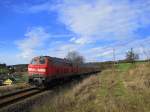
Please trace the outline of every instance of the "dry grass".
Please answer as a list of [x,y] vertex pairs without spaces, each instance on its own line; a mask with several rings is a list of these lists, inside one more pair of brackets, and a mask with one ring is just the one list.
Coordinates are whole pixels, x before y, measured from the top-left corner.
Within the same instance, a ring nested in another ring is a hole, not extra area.
[[[45,103],[47,105],[43,105],[40,109],[39,107],[38,109],[36,105],[34,109],[32,110],[35,112],[42,112],[40,111],[49,112],[60,112],[64,111],[69,112],[76,111],[76,108],[79,108],[81,103],[85,104],[84,103],[86,102],[96,98],[95,93],[96,92],[95,89],[96,85],[98,87],[97,85],[99,85],[99,79],[98,81],[97,76],[92,76],[87,79],[82,81],[78,84],[74,86],[71,90],[72,91],[68,90],[63,90],[63,92],[59,92],[61,93],[55,95],[55,97],[51,98],[48,99],[50,100]],[[82,93],[82,97],[81,95]],[[62,94],[63,93],[65,94]]]
[[0,95],[2,95],[9,92],[14,91],[25,88],[29,87],[30,86],[26,83],[17,83],[19,84],[15,84],[6,86],[0,86]]
[[48,101],[47,101],[41,106],[39,108],[35,107],[32,111],[33,112],[43,112],[41,111],[48,112],[149,112],[150,110],[150,68],[149,70],[150,66],[149,64],[142,64],[138,65],[135,65],[127,70],[126,71],[116,70],[115,71],[107,70],[104,71],[97,76],[92,76],[84,80],[70,89],[63,91],[58,94],[56,94],[52,99],[50,96]]
[[143,64],[139,66],[134,67],[136,68],[135,69],[131,69],[126,73],[128,73],[128,77],[124,77],[125,79],[125,83],[127,86],[128,87],[134,88],[136,89],[147,90],[145,89],[150,88],[150,66],[147,64]]

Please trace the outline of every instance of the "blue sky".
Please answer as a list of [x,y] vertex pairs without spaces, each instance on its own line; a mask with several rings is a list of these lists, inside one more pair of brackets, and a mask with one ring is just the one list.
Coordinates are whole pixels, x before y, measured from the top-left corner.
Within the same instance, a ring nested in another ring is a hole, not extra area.
[[124,59],[125,53],[132,47],[134,48],[135,52],[139,53],[141,59],[147,59],[150,55],[150,1],[146,0],[97,0],[93,1],[89,0],[4,0],[0,0],[0,62],[3,63],[12,64],[29,63],[32,57],[40,55],[47,55],[64,58],[68,51],[76,50],[85,57],[86,61],[101,61],[112,60],[113,54],[113,49],[115,49],[116,57],[118,59]]

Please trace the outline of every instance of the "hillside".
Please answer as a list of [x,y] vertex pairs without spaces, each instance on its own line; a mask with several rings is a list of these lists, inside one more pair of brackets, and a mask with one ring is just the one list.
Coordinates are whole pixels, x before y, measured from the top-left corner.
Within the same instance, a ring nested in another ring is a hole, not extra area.
[[106,70],[99,74],[94,76],[91,76],[80,83],[72,87],[72,88],[59,93],[53,98],[49,97],[45,103],[44,104],[37,107],[37,106],[31,111],[34,112],[85,112],[149,112],[150,110],[150,68],[150,64],[126,64],[120,65],[115,68],[117,69],[110,70]]

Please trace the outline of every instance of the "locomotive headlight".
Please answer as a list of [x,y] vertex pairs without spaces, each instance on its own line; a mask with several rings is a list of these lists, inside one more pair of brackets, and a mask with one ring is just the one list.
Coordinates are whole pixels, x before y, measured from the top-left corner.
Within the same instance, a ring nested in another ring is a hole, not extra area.
[[28,71],[32,71],[30,72],[37,70],[34,68],[28,68]]
[[40,68],[42,69],[37,69],[38,72],[46,72],[46,69],[44,68]]

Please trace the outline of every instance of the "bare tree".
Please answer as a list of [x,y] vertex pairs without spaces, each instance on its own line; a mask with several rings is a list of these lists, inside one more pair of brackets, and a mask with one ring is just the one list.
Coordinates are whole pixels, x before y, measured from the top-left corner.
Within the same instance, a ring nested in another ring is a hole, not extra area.
[[132,63],[139,59],[139,54],[138,54],[133,51],[133,48],[131,48],[131,50],[126,53],[126,59],[125,60],[129,62],[133,62]]
[[84,63],[84,61],[85,61],[83,56],[82,56],[76,51],[71,51],[70,53],[69,51],[66,57],[66,59],[67,59],[73,63],[80,64]]

